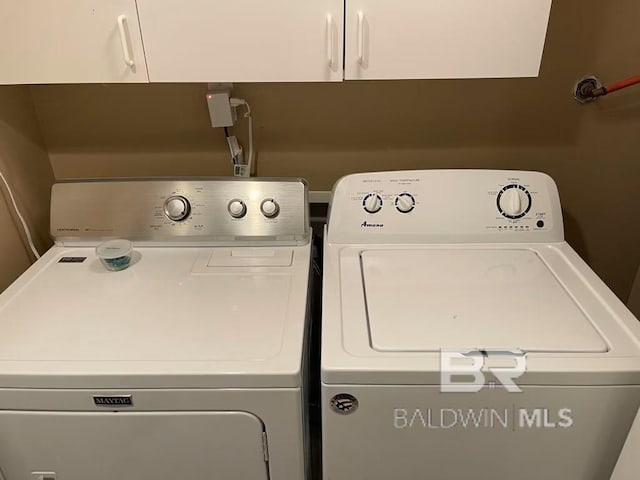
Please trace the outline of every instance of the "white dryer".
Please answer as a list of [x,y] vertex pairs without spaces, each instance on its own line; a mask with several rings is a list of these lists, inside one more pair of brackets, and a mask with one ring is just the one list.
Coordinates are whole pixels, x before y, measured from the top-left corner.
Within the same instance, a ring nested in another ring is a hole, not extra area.
[[449,480],[466,478],[536,480],[606,480],[610,477],[640,405],[640,323],[564,240],[562,213],[557,187],[551,178],[542,173],[513,171],[436,170],[356,174],[341,179],[334,188],[325,236],[321,370],[324,479],[338,480]]
[[[306,421],[306,388],[310,238],[306,183],[300,180],[185,179],[61,183],[53,186],[51,228],[57,244],[0,296],[0,477],[4,480],[174,480],[178,479],[289,480],[306,478],[308,439]],[[119,272],[108,272],[96,257],[95,245],[114,236],[134,241],[132,266]]]

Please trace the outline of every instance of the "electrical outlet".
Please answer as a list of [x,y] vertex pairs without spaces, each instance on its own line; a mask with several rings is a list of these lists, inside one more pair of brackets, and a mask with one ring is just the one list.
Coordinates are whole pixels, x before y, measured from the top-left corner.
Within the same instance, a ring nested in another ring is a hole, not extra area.
[[209,84],[206,96],[212,128],[231,127],[236,123],[237,118],[235,109],[231,107],[230,102],[232,84]]

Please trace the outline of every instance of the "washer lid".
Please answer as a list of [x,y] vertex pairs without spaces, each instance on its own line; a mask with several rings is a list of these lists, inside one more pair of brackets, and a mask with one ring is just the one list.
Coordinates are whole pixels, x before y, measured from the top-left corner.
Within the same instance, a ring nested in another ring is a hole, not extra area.
[[591,321],[536,252],[525,249],[407,249],[403,250],[369,250],[361,253],[361,264],[371,344],[374,350],[392,352],[421,352],[445,349],[520,349],[526,352],[607,352],[608,346]]

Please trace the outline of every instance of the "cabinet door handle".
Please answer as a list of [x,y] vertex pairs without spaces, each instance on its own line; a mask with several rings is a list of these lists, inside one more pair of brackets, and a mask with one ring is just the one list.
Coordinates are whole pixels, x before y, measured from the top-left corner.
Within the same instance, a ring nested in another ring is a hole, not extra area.
[[334,23],[332,15],[328,13],[327,18],[327,60],[329,68],[333,68],[334,64]]
[[358,53],[358,63],[362,65],[364,62],[364,13],[360,10],[357,15],[357,23],[358,21],[357,27],[358,43],[357,47]]
[[123,54],[124,58],[125,64],[132,68],[134,67],[135,63],[132,57],[131,58],[130,48],[127,35],[126,26],[127,17],[124,15],[120,15],[117,20],[118,20],[118,25],[121,44]]

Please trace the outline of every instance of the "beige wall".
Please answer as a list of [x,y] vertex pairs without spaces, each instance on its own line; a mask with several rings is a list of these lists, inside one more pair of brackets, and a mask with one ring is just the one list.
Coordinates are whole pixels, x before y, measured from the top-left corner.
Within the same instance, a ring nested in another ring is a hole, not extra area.
[[[638,0],[620,0],[612,7],[596,0],[563,0],[554,2],[546,50],[540,78],[517,80],[346,82],[338,84],[237,84],[235,94],[248,99],[254,111],[257,149],[257,174],[268,176],[286,175],[307,177],[313,189],[329,189],[337,178],[349,172],[387,169],[476,167],[545,170],[559,183],[565,210],[568,239],[622,299],[627,299],[640,257],[640,228],[636,222],[640,196],[640,89],[587,106],[576,105],[570,94],[574,82],[584,74],[596,72],[608,81],[640,71],[640,31],[635,24],[640,15]],[[231,170],[221,130],[210,129],[204,97],[206,85],[37,86],[32,88],[36,109],[57,178],[71,177],[229,174]]]
[[[10,184],[17,202],[26,220],[30,225],[36,246],[42,253],[51,243],[48,236],[49,190],[54,177],[38,126],[29,89],[22,86],[1,86],[0,91],[0,169]],[[10,201],[4,186],[0,186],[0,190],[3,194],[0,198],[0,292],[7,286],[29,266],[31,257],[21,228],[10,206]]]

